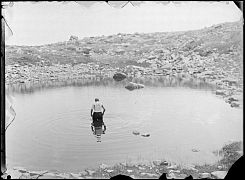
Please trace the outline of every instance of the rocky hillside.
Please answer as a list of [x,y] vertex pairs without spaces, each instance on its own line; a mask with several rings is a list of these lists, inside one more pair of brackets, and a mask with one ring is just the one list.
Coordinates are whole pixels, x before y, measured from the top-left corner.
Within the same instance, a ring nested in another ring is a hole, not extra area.
[[22,65],[42,63],[43,65],[62,64],[69,64],[73,65],[83,63],[94,62],[98,64],[108,64],[114,67],[124,67],[130,64],[146,67],[150,66],[162,69],[171,64],[178,66],[191,65],[192,60],[198,60],[197,65],[207,65],[211,63],[217,68],[221,68],[225,71],[231,71],[233,75],[237,75],[241,72],[242,30],[242,26],[241,22],[237,22],[233,23],[226,23],[199,30],[182,32],[151,33],[143,34],[124,34],[120,33],[116,35],[95,37],[84,38],[80,40],[72,36],[69,41],[39,46],[6,46],[6,65],[18,63],[18,64]]

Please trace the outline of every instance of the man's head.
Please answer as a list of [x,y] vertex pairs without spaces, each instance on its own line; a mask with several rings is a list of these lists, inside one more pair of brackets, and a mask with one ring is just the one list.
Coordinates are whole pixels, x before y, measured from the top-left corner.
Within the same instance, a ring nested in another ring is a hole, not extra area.
[[98,102],[100,100],[97,98],[95,98],[95,102]]

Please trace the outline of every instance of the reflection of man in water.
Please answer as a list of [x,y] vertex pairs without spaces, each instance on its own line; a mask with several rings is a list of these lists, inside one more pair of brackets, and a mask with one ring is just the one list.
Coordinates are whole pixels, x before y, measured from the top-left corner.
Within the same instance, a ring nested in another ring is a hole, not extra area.
[[97,138],[97,142],[101,142],[101,134],[105,134],[106,128],[106,127],[103,121],[100,123],[91,123],[91,128],[93,133],[96,137]]
[[92,104],[91,111],[91,116],[93,120],[93,123],[96,123],[98,121],[103,121],[103,116],[105,112],[105,109],[102,103],[98,101],[100,100],[97,98],[95,98],[95,103]]

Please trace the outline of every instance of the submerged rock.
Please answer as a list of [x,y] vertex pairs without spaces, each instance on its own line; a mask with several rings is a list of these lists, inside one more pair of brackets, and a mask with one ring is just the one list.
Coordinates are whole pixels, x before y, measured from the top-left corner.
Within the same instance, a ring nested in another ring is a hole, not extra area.
[[235,102],[231,102],[231,107],[239,107],[241,105],[239,103]]
[[122,73],[115,73],[113,77],[113,79],[117,81],[121,81],[127,77],[126,74]]
[[135,131],[131,132],[135,135],[139,135],[141,133],[137,131]]
[[193,147],[192,152],[199,152],[201,150],[194,149]]
[[131,91],[137,89],[145,88],[144,87],[144,85],[131,82],[126,86],[125,87],[125,88]]

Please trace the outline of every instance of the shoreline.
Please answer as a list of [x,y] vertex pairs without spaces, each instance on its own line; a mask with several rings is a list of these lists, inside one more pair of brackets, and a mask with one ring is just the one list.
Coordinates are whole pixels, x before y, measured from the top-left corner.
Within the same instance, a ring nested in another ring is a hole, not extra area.
[[195,179],[205,178],[216,179],[223,179],[226,175],[229,169],[235,161],[243,155],[242,146],[243,142],[239,141],[224,145],[222,149],[218,152],[223,155],[222,159],[213,164],[195,165],[191,164],[181,165],[173,163],[168,162],[163,160],[155,160],[148,163],[141,163],[123,162],[115,164],[111,166],[102,163],[99,167],[83,169],[79,173],[67,172],[61,172],[53,170],[30,171],[22,167],[18,167],[7,170],[4,176],[5,178],[9,175],[11,175],[11,178],[21,179],[25,178],[32,179],[46,179],[50,178],[55,179],[93,179],[91,178],[100,179],[108,179],[115,176],[119,174],[129,176],[134,179],[140,178],[141,179],[145,178],[158,179],[165,172],[168,179],[175,178],[183,179],[191,175]]
[[[237,80],[233,78],[223,77],[222,78],[214,71],[210,72],[205,70],[196,70],[196,73],[191,72],[191,70],[184,71],[184,70],[173,71],[172,69],[168,71],[163,74],[156,73],[153,69],[145,68],[138,66],[127,66],[123,68],[113,68],[109,66],[105,67],[97,64],[92,63],[86,64],[81,63],[74,66],[70,64],[61,65],[55,64],[57,65],[39,67],[34,65],[29,66],[12,65],[6,65],[5,86],[8,87],[19,85],[21,86],[25,85],[29,86],[41,84],[46,82],[53,83],[57,83],[61,82],[65,83],[69,81],[75,82],[84,81],[88,80],[95,81],[106,79],[111,79],[116,72],[121,72],[127,75],[126,80],[123,80],[122,83],[139,80],[143,82],[148,79],[161,79],[165,81],[168,81],[168,85],[174,87],[180,85],[187,84],[191,85],[191,83],[195,85],[204,84],[211,87],[215,89],[215,94],[218,96],[223,98],[225,102],[230,104],[231,107],[239,108],[243,108],[243,86],[242,82]],[[160,82],[159,82],[158,84],[164,84]]]

